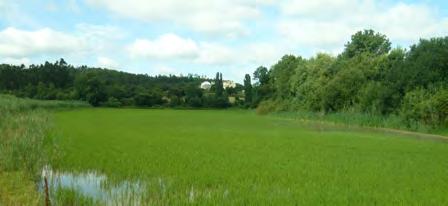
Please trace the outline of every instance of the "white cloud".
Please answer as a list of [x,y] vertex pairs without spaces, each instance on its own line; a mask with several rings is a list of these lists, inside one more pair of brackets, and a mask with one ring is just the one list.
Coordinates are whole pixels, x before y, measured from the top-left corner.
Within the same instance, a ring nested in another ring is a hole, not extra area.
[[277,25],[277,30],[282,37],[299,47],[305,47],[314,51],[319,50],[333,51],[338,50],[348,41],[351,35],[360,30],[365,29],[373,29],[388,36],[394,43],[408,44],[415,43],[420,38],[426,38],[441,35],[446,35],[448,32],[448,18],[442,18],[438,16],[437,9],[422,4],[406,3],[392,3],[388,1],[358,0],[315,0],[311,1],[293,0],[282,1],[280,8],[282,15]]
[[78,24],[71,33],[58,31],[48,28],[43,28],[32,30],[24,30],[11,27],[0,30],[0,55],[6,57],[14,59],[27,58],[32,59],[35,57],[40,57],[44,60],[50,59],[56,57],[72,57],[76,59],[84,60],[92,56],[107,56],[114,52],[122,50],[122,46],[119,42],[128,34],[117,27],[105,25]]
[[15,58],[8,57],[1,59],[1,63],[16,65],[21,65],[21,64],[25,65],[29,65],[31,64],[31,60],[28,58],[23,57],[21,58]]
[[162,65],[158,65],[156,66],[155,67],[154,74],[152,75],[167,75],[174,74],[172,75],[179,74],[179,71],[176,69],[168,66]]
[[250,64],[256,66],[264,65],[265,66],[269,66],[273,64],[277,61],[284,55],[293,52],[289,45],[284,45],[280,42],[275,43],[273,42],[269,43],[265,42],[257,42],[259,43],[254,43],[246,45],[241,51],[240,49],[240,54],[238,54],[239,58],[244,58],[247,64]]
[[190,63],[207,64],[226,64],[231,63],[234,58],[234,55],[232,49],[216,43],[198,42],[188,38],[184,38],[172,33],[168,33],[160,36],[152,40],[150,39],[138,39],[128,46],[127,48],[131,57],[136,58],[145,58],[151,60],[159,60],[161,61],[166,60],[175,61],[179,60],[190,61]]
[[119,41],[123,39],[129,34],[127,32],[117,27],[109,25],[98,25],[81,23],[75,26],[75,35],[88,47],[85,51],[91,54],[96,55],[102,54],[104,53],[108,53],[112,51],[117,51],[122,50],[122,46]]
[[126,32],[119,28],[115,26],[107,25],[99,25],[91,24],[81,23],[76,25],[76,29],[84,38],[93,39],[108,39],[114,40],[124,38],[127,34]]
[[220,66],[258,64],[256,65],[271,63],[277,58],[281,57],[282,52],[287,52],[274,43],[257,43],[243,44],[232,47],[217,43],[207,42],[198,42],[188,38],[184,38],[172,33],[168,33],[160,36],[154,39],[138,39],[126,47],[130,57],[144,59],[151,61],[159,61],[157,62],[169,61],[173,62],[180,61],[184,63],[196,64],[208,66]]
[[203,64],[213,64],[222,65],[234,63],[236,59],[235,56],[235,50],[225,46],[219,44],[209,43],[204,42],[200,44],[198,56],[195,60],[196,63]]
[[305,20],[297,19],[299,20],[286,20],[278,24],[278,30],[281,35],[296,44],[303,46],[318,48],[334,47],[341,46],[341,44],[344,44],[344,41],[349,39],[351,34],[352,34],[358,30],[362,29],[362,27],[352,27],[343,22],[338,22]]
[[101,56],[97,58],[97,65],[102,68],[115,69],[117,69],[119,66],[119,64],[114,60],[110,58]]
[[11,57],[24,57],[42,54],[64,54],[84,49],[85,46],[81,40],[75,36],[55,31],[49,28],[45,28],[33,31],[20,30],[12,27],[8,27],[0,32],[0,55]]
[[133,42],[128,48],[129,53],[133,57],[142,57],[152,59],[188,59],[195,58],[198,54],[199,49],[197,43],[190,39],[185,39],[174,34],[168,33],[170,34],[165,34],[153,40],[143,39],[138,39]]
[[196,31],[214,35],[218,34],[230,37],[235,37],[248,34],[248,30],[244,24],[244,20],[251,20],[260,16],[260,12],[257,6],[257,1],[251,0],[242,1],[238,0],[217,0],[213,1],[193,0],[189,1],[171,0],[158,1],[136,0],[88,0],[88,3],[99,8],[104,8],[118,15],[141,20],[147,22],[151,22],[162,21],[166,23],[173,23],[183,25]]
[[428,6],[411,4],[398,3],[394,6],[383,13],[379,14],[377,18],[371,20],[373,27],[385,32],[392,40],[403,41],[417,41],[421,38],[428,38],[441,35],[447,35],[448,31],[448,18],[440,18],[436,16],[436,11]]

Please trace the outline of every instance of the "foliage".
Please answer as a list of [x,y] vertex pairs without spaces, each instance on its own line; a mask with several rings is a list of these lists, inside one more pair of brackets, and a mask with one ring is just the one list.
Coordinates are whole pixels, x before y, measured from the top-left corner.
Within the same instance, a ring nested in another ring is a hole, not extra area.
[[400,113],[408,122],[408,124],[413,122],[422,121],[428,125],[441,126],[448,126],[448,90],[443,88],[433,88],[431,93],[424,89],[420,88],[413,91],[406,93]]
[[281,99],[285,99],[289,97],[291,94],[290,84],[289,80],[291,76],[295,73],[295,70],[299,64],[303,61],[301,57],[296,57],[292,55],[286,55],[282,57],[282,58],[278,63],[273,66],[272,67],[270,75],[271,75],[270,79],[274,89],[275,98]]
[[224,87],[223,89],[223,84],[222,73],[219,73],[219,71],[216,75],[214,89],[215,87],[215,96],[218,97],[222,97],[223,95]]
[[[41,65],[31,65],[28,67],[4,64],[0,65],[0,93],[14,94],[16,96],[48,100],[80,100],[89,102],[93,106],[173,106],[177,107],[186,105],[185,98],[186,89],[193,86],[198,87],[200,83],[210,79],[202,78],[197,75],[179,76],[153,76],[133,74],[111,70],[83,66],[74,68],[62,59],[53,63],[47,62]],[[175,98],[176,100],[171,102],[170,98]],[[222,73],[220,77],[222,81]]]
[[107,101],[103,104],[103,106],[110,107],[120,107],[122,104],[119,100],[114,97],[109,97]]
[[244,80],[244,87],[245,101],[247,105],[251,105],[252,101],[253,94],[252,93],[252,89],[251,78],[249,74],[246,74]]
[[351,37],[351,41],[346,44],[344,52],[341,55],[345,57],[350,58],[363,53],[369,53],[375,55],[380,55],[387,54],[391,48],[391,44],[385,35],[379,33],[375,33],[375,31],[371,30],[363,30],[365,31],[360,31],[355,34]]
[[269,80],[269,78],[268,69],[262,65],[255,70],[253,74],[254,80],[257,80],[259,85],[263,85],[268,84]]
[[256,109],[256,113],[260,115],[265,115],[269,113],[274,112],[278,107],[275,102],[271,100],[266,100],[268,101],[262,101],[258,106]]
[[400,122],[407,122],[408,129],[415,129],[413,125],[425,124],[434,127],[446,127],[446,100],[445,91],[448,86],[448,37],[442,38],[422,39],[419,43],[412,46],[409,51],[399,48],[391,49],[391,44],[386,36],[371,30],[364,30],[353,35],[342,53],[336,57],[325,54],[318,54],[314,57],[307,59],[298,56],[286,55],[268,70],[263,67],[258,67],[253,74],[258,83],[254,84],[253,103],[260,108],[260,111],[279,111],[283,110],[321,112],[328,114],[342,112],[362,113],[383,116],[397,116],[404,119]]

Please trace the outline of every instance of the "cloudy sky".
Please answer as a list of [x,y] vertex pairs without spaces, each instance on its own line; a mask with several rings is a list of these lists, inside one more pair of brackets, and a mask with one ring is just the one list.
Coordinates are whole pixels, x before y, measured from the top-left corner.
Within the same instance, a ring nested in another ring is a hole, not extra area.
[[448,3],[444,0],[407,0],[401,1],[381,0],[212,0],[23,0],[0,0],[0,63],[26,64],[39,63],[47,60],[52,62],[62,57],[71,64],[105,67],[136,73],[159,74],[183,74],[194,73],[212,77],[218,71],[222,72],[225,79],[232,79],[240,82],[245,73],[251,73],[259,65],[271,66],[284,54],[291,54],[309,57],[318,52],[339,53],[352,34],[361,29],[370,28],[387,35],[395,46],[407,47],[421,37],[448,36]]

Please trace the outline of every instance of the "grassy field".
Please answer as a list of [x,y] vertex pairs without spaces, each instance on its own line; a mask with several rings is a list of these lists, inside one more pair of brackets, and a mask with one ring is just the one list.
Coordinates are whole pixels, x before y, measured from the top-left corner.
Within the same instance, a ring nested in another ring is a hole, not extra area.
[[428,140],[381,132],[363,132],[309,125],[305,126],[298,121],[269,116],[258,116],[249,111],[174,110],[106,109],[80,109],[82,110],[58,112],[55,118],[57,141],[63,152],[62,158],[51,163],[54,170],[76,174],[93,172],[107,176],[107,180],[100,181],[103,188],[133,182],[143,185],[134,196],[138,203],[173,205],[182,204],[261,205],[448,205],[448,145],[446,140]]

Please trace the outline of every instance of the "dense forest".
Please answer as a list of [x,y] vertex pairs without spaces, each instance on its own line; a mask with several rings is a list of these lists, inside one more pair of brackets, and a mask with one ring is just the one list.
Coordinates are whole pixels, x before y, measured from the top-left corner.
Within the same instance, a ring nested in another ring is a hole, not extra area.
[[447,126],[448,122],[448,37],[442,38],[421,39],[417,44],[413,45],[408,49],[399,48],[391,49],[391,43],[386,36],[371,30],[364,30],[353,35],[341,54],[336,57],[322,53],[308,59],[292,55],[286,55],[269,69],[262,67],[257,68],[252,77],[257,81],[251,89],[252,97],[250,103],[252,107],[258,107],[258,111],[262,113],[274,111],[308,111],[326,113],[338,112],[359,113],[367,113],[377,115],[395,115],[400,117],[409,125],[415,121],[434,126]]
[[[276,111],[308,111],[322,113],[342,112],[365,113],[388,116],[392,115],[401,116],[408,124],[419,122],[434,126],[446,126],[448,121],[448,37],[440,38],[422,39],[409,49],[391,48],[391,43],[385,35],[369,30],[364,30],[353,35],[342,53],[337,56],[320,53],[308,59],[299,56],[285,55],[269,69],[263,66],[257,67],[252,77],[247,73],[244,78],[244,85],[239,85],[235,88],[223,89],[222,74],[218,73],[214,81],[197,75],[189,75],[185,77],[173,76],[153,76],[133,74],[111,70],[83,66],[74,68],[62,59],[54,63],[45,62],[43,65],[17,66],[5,64],[0,65],[0,92],[38,99],[83,100],[95,106],[134,106],[207,107],[222,108],[231,106],[229,96],[234,98],[233,105],[254,108],[261,113]],[[203,90],[198,87],[204,81],[210,81],[214,83],[210,90]]]
[[[241,92],[241,86],[224,89],[222,83],[222,74],[218,74],[214,82],[218,82],[209,90],[200,89],[199,86],[202,82],[211,80],[198,75],[176,76],[172,75],[168,76],[151,76],[139,74],[135,74],[99,68],[92,68],[85,66],[75,67],[66,63],[63,58],[53,63],[46,62],[40,65],[30,65],[29,67],[4,64],[0,65],[0,91],[3,93],[13,94],[19,97],[24,97],[47,100],[80,100],[89,102],[92,106],[101,106],[116,107],[127,106],[150,107],[156,106],[173,107],[203,107],[222,108],[230,106],[228,99],[229,95],[237,98],[237,92]],[[217,89],[217,84],[221,87]]]

